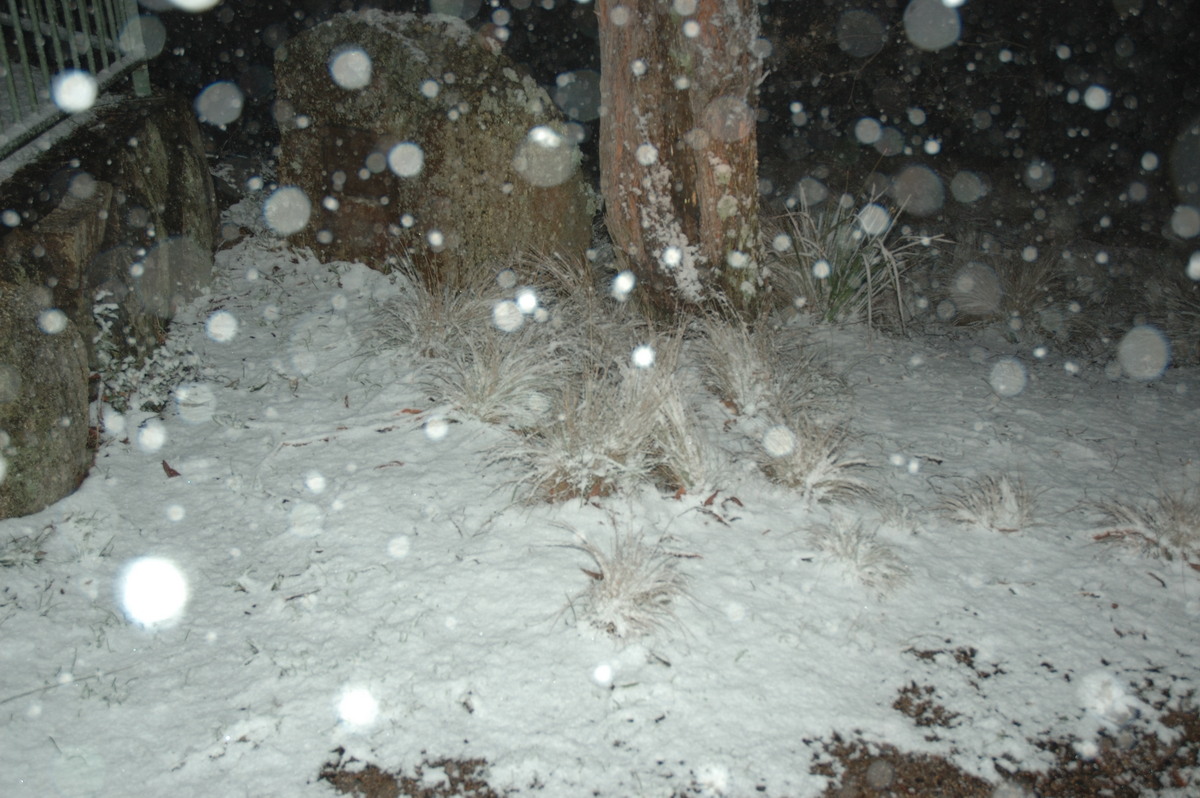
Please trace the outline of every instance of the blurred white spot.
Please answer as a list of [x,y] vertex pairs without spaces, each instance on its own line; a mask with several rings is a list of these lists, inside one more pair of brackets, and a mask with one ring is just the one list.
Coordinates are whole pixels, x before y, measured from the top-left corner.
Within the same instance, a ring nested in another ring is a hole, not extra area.
[[641,59],[636,59],[631,62],[631,70],[634,75],[639,77],[645,74],[648,68],[648,67],[645,61]]
[[746,138],[753,133],[756,114],[741,97],[725,95],[715,99],[706,106],[702,114],[703,128],[712,138],[722,141],[738,141]]
[[1003,357],[994,364],[989,375],[989,383],[996,394],[1002,397],[1011,397],[1020,394],[1025,388],[1027,381],[1027,374],[1024,364],[1015,357]]
[[857,218],[858,226],[868,235],[873,236],[884,235],[891,225],[891,218],[889,213],[882,205],[875,203],[868,203],[859,213]]
[[396,559],[403,559],[408,555],[411,549],[411,541],[409,537],[405,535],[397,535],[388,542],[387,550],[389,555]]
[[612,296],[619,301],[625,301],[633,290],[636,284],[636,277],[630,270],[623,270],[614,277],[612,283]]
[[334,53],[330,60],[328,67],[333,80],[342,88],[348,90],[359,90],[370,84],[372,73],[372,62],[370,56],[360,47],[347,47]]
[[881,50],[886,41],[886,33],[884,25],[874,13],[857,9],[843,12],[836,23],[835,33],[839,49],[854,57],[863,58],[870,57]]
[[682,26],[682,33],[687,38],[695,38],[699,36],[701,29],[699,23],[693,19],[689,19],[684,22]]
[[515,271],[509,267],[498,272],[496,279],[497,285],[502,289],[506,291],[515,288],[518,277]]
[[140,449],[145,452],[156,452],[166,443],[167,437],[166,428],[159,419],[149,419],[139,428],[136,439]]
[[1200,209],[1186,205],[1182,205],[1175,208],[1170,220],[1170,229],[1176,235],[1184,239],[1196,237],[1200,232]]
[[784,425],[775,425],[766,430],[762,439],[762,445],[765,451],[772,457],[783,457],[793,453],[795,446],[795,434]]
[[448,420],[442,417],[435,417],[429,419],[424,426],[424,432],[427,438],[432,441],[438,441],[443,439],[447,436],[449,429],[449,424]]
[[1160,376],[1170,363],[1170,346],[1166,337],[1155,327],[1148,325],[1140,325],[1131,329],[1122,339],[1118,346],[1117,359],[1124,373],[1134,379],[1142,381],[1152,380]]
[[227,81],[219,81],[209,85],[196,96],[194,103],[194,109],[198,119],[203,122],[217,126],[228,125],[239,118],[243,110],[244,98],[241,89],[234,83]]
[[327,479],[318,471],[314,470],[305,475],[304,482],[306,487],[312,494],[318,494],[323,493],[327,486]]
[[289,534],[307,538],[318,536],[323,530],[324,514],[319,506],[308,502],[300,501],[294,504],[289,513]]
[[1027,165],[1022,175],[1023,181],[1030,190],[1037,192],[1045,190],[1053,184],[1055,176],[1055,171],[1049,163],[1041,160],[1034,160]]
[[521,313],[525,315],[529,315],[535,312],[538,308],[539,304],[537,295],[534,289],[530,287],[526,287],[517,292],[515,299],[516,304]]
[[910,42],[919,49],[930,51],[941,50],[957,42],[961,33],[961,21],[958,11],[949,7],[940,0],[913,0],[906,8],[903,17],[904,30]]
[[1084,104],[1090,109],[1097,111],[1107,109],[1111,102],[1111,93],[1105,88],[1098,85],[1092,85],[1085,90],[1083,97]]
[[792,240],[786,233],[779,233],[772,238],[772,248],[777,252],[782,253],[790,251],[792,247]]
[[419,89],[422,95],[429,99],[433,99],[437,97],[440,91],[440,87],[436,80],[428,79],[421,83]]
[[631,358],[634,365],[639,368],[648,368],[654,365],[656,354],[652,346],[648,345],[639,345],[633,350]]
[[445,246],[445,236],[438,230],[430,230],[425,237],[430,247],[436,251],[440,251]]
[[553,98],[556,104],[569,118],[581,122],[596,120],[600,114],[600,74],[594,70],[583,69],[559,74],[556,78]]
[[501,300],[493,305],[492,312],[492,322],[499,329],[506,332],[513,332],[520,328],[524,322],[524,315],[516,301],[509,300]]
[[188,596],[187,582],[181,571],[170,560],[154,557],[145,557],[134,561],[125,568],[119,580],[118,593],[120,603],[130,620],[145,627],[165,624],[176,619],[186,604]]
[[55,308],[42,310],[38,315],[37,320],[37,324],[40,330],[47,334],[57,334],[65,330],[68,322],[68,318],[64,312]]
[[609,13],[610,21],[614,26],[623,26],[629,22],[630,16],[629,9],[621,5],[615,5]]
[[166,40],[166,30],[162,22],[155,16],[142,15],[130,18],[124,25],[118,35],[118,45],[123,53],[131,54],[141,48],[148,59],[153,59],[161,53]]
[[170,4],[181,10],[191,13],[200,13],[214,8],[222,0],[168,0]]
[[922,108],[916,107],[908,108],[907,115],[909,123],[915,126],[919,126],[924,124],[926,120],[926,113]]
[[212,340],[223,343],[231,341],[236,336],[238,329],[238,320],[230,311],[220,310],[210,315],[206,322],[206,333]]
[[176,409],[181,419],[191,423],[202,423],[211,420],[216,404],[216,397],[210,385],[202,383],[191,383],[177,386],[172,392],[172,397],[175,403]]
[[1138,715],[1140,701],[1128,692],[1125,687],[1112,673],[1098,671],[1084,675],[1080,681],[1077,690],[1077,696],[1082,707],[1097,717],[1106,725],[1112,727],[1121,727]]
[[1192,252],[1185,270],[1186,275],[1193,281],[1200,281],[1200,251]]
[[682,261],[682,250],[678,247],[672,246],[665,248],[660,257],[662,263],[669,268],[673,268],[679,266]]
[[1142,155],[1140,163],[1142,169],[1148,172],[1157,170],[1159,164],[1159,158],[1155,153],[1147,152]]
[[794,193],[801,203],[811,207],[824,201],[829,195],[829,189],[818,179],[811,177],[803,177],[796,185]]
[[832,271],[832,266],[826,259],[820,259],[812,264],[812,273],[815,278],[824,280],[830,278]]
[[593,682],[602,687],[611,687],[614,675],[614,668],[609,664],[603,663],[594,667],[591,673],[591,677]]
[[79,70],[65,70],[54,77],[51,83],[51,95],[56,105],[65,113],[77,113],[89,109],[94,105],[98,92],[98,84],[95,78],[89,73]]
[[171,504],[166,509],[166,517],[173,522],[178,522],[183,520],[186,516],[185,508],[181,505],[177,504]]
[[303,190],[295,186],[284,186],[277,188],[263,203],[263,217],[266,224],[277,234],[287,236],[305,229],[311,214],[311,203]]
[[882,137],[882,127],[877,119],[865,117],[858,120],[854,127],[854,133],[855,137],[859,143],[867,145],[876,143]]
[[927,216],[938,212],[944,204],[945,193],[941,178],[926,166],[915,165],[904,168],[893,180],[890,193],[904,211],[917,216]]
[[424,156],[422,148],[418,144],[411,142],[403,142],[392,147],[387,156],[387,162],[390,169],[400,177],[414,177],[422,171]]
[[6,227],[15,227],[19,225],[21,220],[20,214],[11,209],[7,209],[0,214],[0,220]]
[[658,158],[658,149],[651,144],[646,143],[639,146],[635,152],[635,157],[639,164],[645,166],[649,166],[655,163]]
[[339,699],[337,709],[339,719],[344,723],[354,726],[368,726],[374,723],[378,715],[378,703],[366,688],[352,688],[346,690]]
[[514,169],[526,180],[533,185],[540,187],[547,187],[559,185],[567,180],[576,170],[578,150],[565,136],[548,126],[541,125],[532,128],[519,145],[512,161]]

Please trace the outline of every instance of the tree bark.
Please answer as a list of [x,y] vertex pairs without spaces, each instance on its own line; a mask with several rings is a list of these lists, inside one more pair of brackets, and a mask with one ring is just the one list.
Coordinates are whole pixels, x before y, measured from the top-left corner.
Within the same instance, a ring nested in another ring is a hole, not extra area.
[[755,0],[598,0],[601,75],[600,166],[608,229],[621,266],[632,271],[649,302],[661,311],[728,301],[736,310],[751,311],[762,293],[761,245],[759,232],[756,127],[757,88],[762,76],[762,59],[758,54],[759,19]]

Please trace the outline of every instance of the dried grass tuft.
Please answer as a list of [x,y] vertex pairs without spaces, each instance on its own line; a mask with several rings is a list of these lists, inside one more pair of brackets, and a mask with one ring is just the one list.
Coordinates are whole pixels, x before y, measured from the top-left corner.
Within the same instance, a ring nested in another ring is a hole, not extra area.
[[976,526],[993,531],[1004,533],[1017,532],[1030,526],[1033,522],[1035,512],[1036,496],[1021,477],[1011,477],[1007,475],[994,476],[990,475],[968,481],[959,492],[942,495],[938,508],[949,519],[961,524]]
[[867,460],[846,456],[847,432],[844,427],[819,425],[806,418],[797,415],[766,430],[756,454],[760,469],[773,481],[799,491],[806,501],[817,502],[867,497],[872,494],[872,487],[854,471],[869,464]]
[[1200,491],[1193,488],[1176,491],[1165,491],[1140,505],[1120,501],[1102,502],[1098,506],[1103,518],[1102,525],[1094,536],[1096,540],[1131,545],[1150,555],[1171,559],[1178,557],[1200,569]]
[[892,592],[904,584],[909,577],[909,569],[891,547],[877,539],[877,530],[867,531],[861,522],[837,516],[830,525],[817,526],[809,534],[809,542],[833,561],[841,565],[847,576],[880,595]]
[[587,587],[572,598],[573,606],[577,601],[581,606],[581,615],[589,625],[615,638],[627,639],[645,636],[666,630],[678,621],[674,608],[678,600],[687,595],[687,579],[678,569],[679,557],[665,550],[659,541],[650,544],[641,535],[617,532],[608,550],[602,549],[582,535],[577,535],[577,542],[573,547],[588,554],[596,570],[582,569],[589,579]]

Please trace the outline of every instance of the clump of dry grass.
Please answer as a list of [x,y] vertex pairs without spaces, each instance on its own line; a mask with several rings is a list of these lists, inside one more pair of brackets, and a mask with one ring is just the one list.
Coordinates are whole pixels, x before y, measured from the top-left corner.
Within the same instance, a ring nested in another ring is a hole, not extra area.
[[1200,571],[1200,492],[1193,488],[1175,491],[1165,491],[1140,504],[1118,501],[1102,502],[1098,506],[1103,518],[1100,528],[1094,536],[1096,540],[1134,546],[1148,554],[1171,559],[1178,557]]
[[567,374],[567,363],[560,353],[524,335],[487,330],[463,336],[443,357],[430,361],[421,372],[421,381],[437,402],[451,404],[462,411],[487,423],[505,424],[520,428],[532,426],[544,418],[551,407],[550,389]]
[[525,431],[522,436],[506,440],[493,449],[490,459],[492,463],[517,462],[524,472],[514,481],[527,500],[558,501],[606,496],[645,483],[673,490],[706,487],[720,468],[721,459],[705,438],[686,399],[677,364],[681,342],[678,335],[663,335],[647,346],[654,358],[653,364],[638,366],[630,362],[596,364],[561,382],[548,420]]
[[904,294],[906,274],[918,260],[931,251],[930,246],[945,241],[940,237],[897,234],[895,222],[898,211],[888,208],[875,196],[860,209],[852,196],[844,195],[820,210],[804,205],[788,212],[775,223],[770,243],[773,254],[773,274],[794,305],[824,321],[838,323],[864,321],[871,327],[888,318],[903,328],[906,321]]
[[960,524],[977,526],[994,532],[1011,533],[1027,528],[1034,522],[1036,495],[1027,485],[1022,477],[1012,477],[1005,474],[1000,476],[989,475],[967,481],[959,491],[942,495],[938,508],[947,518]]
[[890,546],[878,540],[878,530],[867,531],[861,521],[854,521],[839,515],[834,518],[832,524],[816,526],[809,534],[810,543],[834,562],[840,565],[848,577],[880,595],[891,592],[904,584],[909,576],[909,569]]
[[1165,301],[1166,315],[1164,329],[1171,342],[1173,358],[1176,362],[1184,364],[1200,364],[1200,282],[1189,279],[1185,274],[1176,278],[1174,289],[1166,294]]
[[425,357],[443,357],[453,352],[460,340],[490,326],[493,305],[499,296],[495,283],[494,275],[480,268],[470,274],[471,284],[465,289],[444,285],[429,285],[411,261],[403,259],[396,262],[395,272],[401,285],[400,293],[382,303],[376,311],[367,346],[372,350],[397,349],[411,350]]
[[785,409],[794,411],[821,407],[823,394],[829,392],[831,381],[822,371],[811,354],[806,353],[798,336],[778,331],[763,323],[752,327],[743,321],[707,315],[699,324],[701,335],[697,349],[704,383],[730,411],[740,416],[751,417],[762,414],[777,415]]
[[675,611],[676,602],[687,595],[687,578],[678,570],[679,556],[664,550],[661,540],[651,543],[640,534],[615,532],[610,549],[605,550],[579,534],[573,547],[587,554],[595,569],[582,569],[589,579],[587,587],[571,598],[572,607],[578,603],[580,616],[592,627],[616,638],[627,639],[645,636],[666,630],[678,621]]
[[803,416],[791,415],[785,422],[769,427],[764,433],[756,456],[760,469],[773,481],[798,491],[807,502],[819,502],[870,496],[872,487],[854,471],[868,465],[868,461],[846,455],[847,430],[840,426],[822,426]]
[[1069,266],[1069,254],[1048,245],[1041,247],[1027,246],[1020,249],[1005,248],[993,241],[981,246],[968,235],[956,250],[954,272],[939,278],[941,300],[936,305],[939,320],[962,325],[1001,323],[1006,325],[1010,335],[1020,337],[1032,334],[1060,344],[1077,343],[1095,333],[1095,321],[1083,310],[1089,294],[1074,277]]

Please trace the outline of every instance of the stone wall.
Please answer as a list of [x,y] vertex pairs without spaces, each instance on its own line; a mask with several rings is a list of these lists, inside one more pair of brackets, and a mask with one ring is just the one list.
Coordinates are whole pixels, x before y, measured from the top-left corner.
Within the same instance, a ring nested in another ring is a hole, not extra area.
[[75,132],[0,187],[0,385],[0,518],[33,513],[73,491],[91,465],[88,430],[89,376],[97,370],[95,305],[98,295],[116,306],[111,341],[139,361],[153,351],[178,307],[203,291],[211,280],[217,213],[216,199],[197,124],[188,102],[161,97],[129,102],[96,114],[94,122]]

